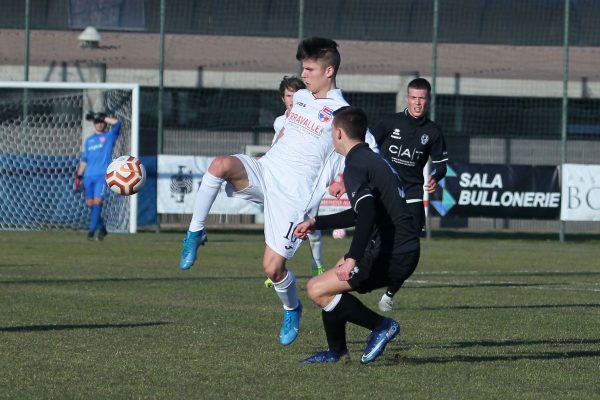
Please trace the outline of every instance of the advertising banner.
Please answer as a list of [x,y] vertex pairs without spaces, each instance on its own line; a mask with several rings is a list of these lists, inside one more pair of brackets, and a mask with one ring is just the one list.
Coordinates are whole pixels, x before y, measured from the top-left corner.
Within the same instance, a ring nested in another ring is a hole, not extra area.
[[[204,175],[214,157],[159,155],[157,165],[157,212],[161,214],[192,214],[197,191]],[[211,214],[262,214],[263,206],[245,200],[226,197],[224,182],[210,211]]]
[[562,197],[561,220],[568,221],[600,221],[600,165],[563,164]]
[[524,166],[489,164],[470,164],[450,163],[446,177],[439,183],[438,188],[430,197],[430,203],[433,213],[441,216],[450,215],[469,217],[511,218],[520,219],[558,219],[560,214],[560,199],[559,172],[558,167],[548,166]]

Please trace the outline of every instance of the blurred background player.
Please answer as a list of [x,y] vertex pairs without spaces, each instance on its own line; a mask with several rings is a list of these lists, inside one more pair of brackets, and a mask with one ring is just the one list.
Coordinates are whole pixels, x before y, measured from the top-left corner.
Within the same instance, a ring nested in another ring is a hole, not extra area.
[[[383,117],[371,130],[380,150],[380,154],[394,167],[402,181],[406,196],[406,201],[414,219],[418,231],[422,232],[425,225],[425,213],[423,201],[424,190],[431,194],[435,191],[438,181],[445,177],[447,169],[447,153],[445,139],[439,126],[429,119],[426,114],[430,100],[431,86],[425,78],[416,78],[407,85],[407,101],[408,107],[402,112]],[[379,302],[380,311],[391,311],[393,307],[393,296],[400,289],[401,283],[396,281],[389,287]],[[432,162],[433,169],[425,181],[423,171],[430,157]]]
[[418,263],[420,251],[419,235],[407,206],[399,177],[389,164],[379,155],[373,152],[365,142],[367,127],[367,117],[362,109],[354,107],[344,107],[334,113],[332,136],[336,151],[346,157],[344,175],[346,187],[351,208],[335,214],[310,218],[297,226],[294,232],[298,238],[304,239],[307,232],[319,228],[333,228],[355,226],[355,230],[349,250],[338,262],[335,268],[329,269],[323,274],[312,278],[307,285],[307,293],[311,300],[322,309],[322,318],[328,345],[328,350],[318,352],[300,362],[305,363],[321,363],[336,362],[348,356],[346,326],[348,322],[371,330],[360,363],[370,363],[382,354],[388,342],[400,333],[400,324],[396,321],[378,314],[364,305],[359,299],[348,292],[366,293],[389,285],[393,282],[406,280],[414,271]]
[[[285,121],[293,105],[293,94],[299,90],[307,88],[301,80],[295,76],[284,76],[279,86],[279,91],[280,97],[286,108],[285,113],[274,120],[274,129],[275,133],[273,138],[272,145],[276,143],[280,134],[283,134]],[[311,253],[311,273],[313,277],[324,272],[324,264],[322,258],[322,235],[320,229],[309,235],[309,242]],[[272,282],[268,277],[265,281],[265,286],[272,287]]]
[[[102,205],[107,193],[107,184],[105,178],[106,170],[112,159],[113,148],[120,134],[121,124],[116,118],[107,116],[103,113],[97,113],[89,112],[86,116],[87,120],[93,121],[95,132],[85,140],[81,160],[76,173],[74,187],[76,191],[84,189],[87,206],[91,208],[91,214],[87,240],[94,240],[95,231],[99,232],[97,238],[100,242],[108,234],[102,218]],[[113,127],[106,132],[108,123]]]

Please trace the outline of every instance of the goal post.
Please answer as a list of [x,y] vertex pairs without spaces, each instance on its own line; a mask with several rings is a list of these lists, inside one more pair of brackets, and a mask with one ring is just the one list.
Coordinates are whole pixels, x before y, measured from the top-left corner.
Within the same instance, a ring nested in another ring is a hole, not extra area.
[[[84,140],[95,131],[92,123],[84,118],[88,111],[104,112],[114,116],[122,122],[121,132],[113,151],[113,158],[123,155],[139,156],[139,84],[103,83],[34,82],[0,81],[0,230],[75,230],[86,229],[89,223],[89,211],[82,193],[73,191],[73,181],[80,159]],[[109,191],[102,213],[108,231],[136,233],[137,229],[137,196],[119,196]]]

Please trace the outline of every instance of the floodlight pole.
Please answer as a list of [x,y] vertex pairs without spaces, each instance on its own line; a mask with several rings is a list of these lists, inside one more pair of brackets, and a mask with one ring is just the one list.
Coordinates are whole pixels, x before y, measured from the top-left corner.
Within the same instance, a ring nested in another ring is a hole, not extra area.
[[164,83],[164,51],[165,7],[165,0],[160,0],[160,39],[159,62],[159,76],[158,99],[158,124],[157,129],[158,133],[157,154],[160,155],[163,151],[163,105]]
[[30,0],[26,0],[25,5],[25,53],[24,76],[24,81],[28,81],[29,79],[30,50]]
[[[157,159],[163,152],[163,106],[164,84],[164,47],[165,25],[165,0],[160,0],[160,39],[159,62],[159,76],[158,99],[157,144]],[[156,225],[156,233],[160,233],[160,219],[157,214]],[[158,195],[158,185],[157,183],[157,197]],[[157,178],[158,180],[158,173]]]
[[[437,54],[438,34],[439,12],[439,0],[434,0],[433,7],[433,21],[432,44],[432,59],[431,94],[430,115],[430,119],[435,122],[436,104],[436,90],[437,68]],[[429,192],[424,195],[427,200],[426,227],[426,238],[430,239],[432,235],[431,228],[431,208],[429,198],[430,200]],[[426,165],[426,175],[429,176],[430,166],[429,161]]]
[[[298,40],[300,41],[303,39],[304,35],[304,0],[299,0],[299,6],[298,27]],[[298,77],[301,77],[302,71],[302,63],[300,60],[298,63],[298,71],[297,73]]]
[[[570,0],[565,0],[564,5],[564,30],[563,53],[563,85],[561,121],[561,165],[560,176],[561,186],[565,184],[564,179],[564,165],[567,160],[566,145],[567,147],[567,129],[568,107],[568,91],[569,69],[569,34],[570,12]],[[565,242],[565,222],[561,218],[559,237],[560,242]],[[562,202],[566,201],[563,197]]]

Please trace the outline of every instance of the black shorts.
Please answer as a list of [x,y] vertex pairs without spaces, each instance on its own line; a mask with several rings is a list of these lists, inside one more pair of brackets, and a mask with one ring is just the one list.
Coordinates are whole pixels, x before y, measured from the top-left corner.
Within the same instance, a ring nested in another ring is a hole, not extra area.
[[400,288],[406,279],[410,277],[416,268],[420,257],[420,249],[410,252],[397,254],[386,252],[382,252],[378,240],[372,240],[369,245],[363,257],[357,265],[358,271],[354,273],[349,281],[348,281],[353,290],[359,293],[367,293],[373,290],[390,286],[390,285]]

